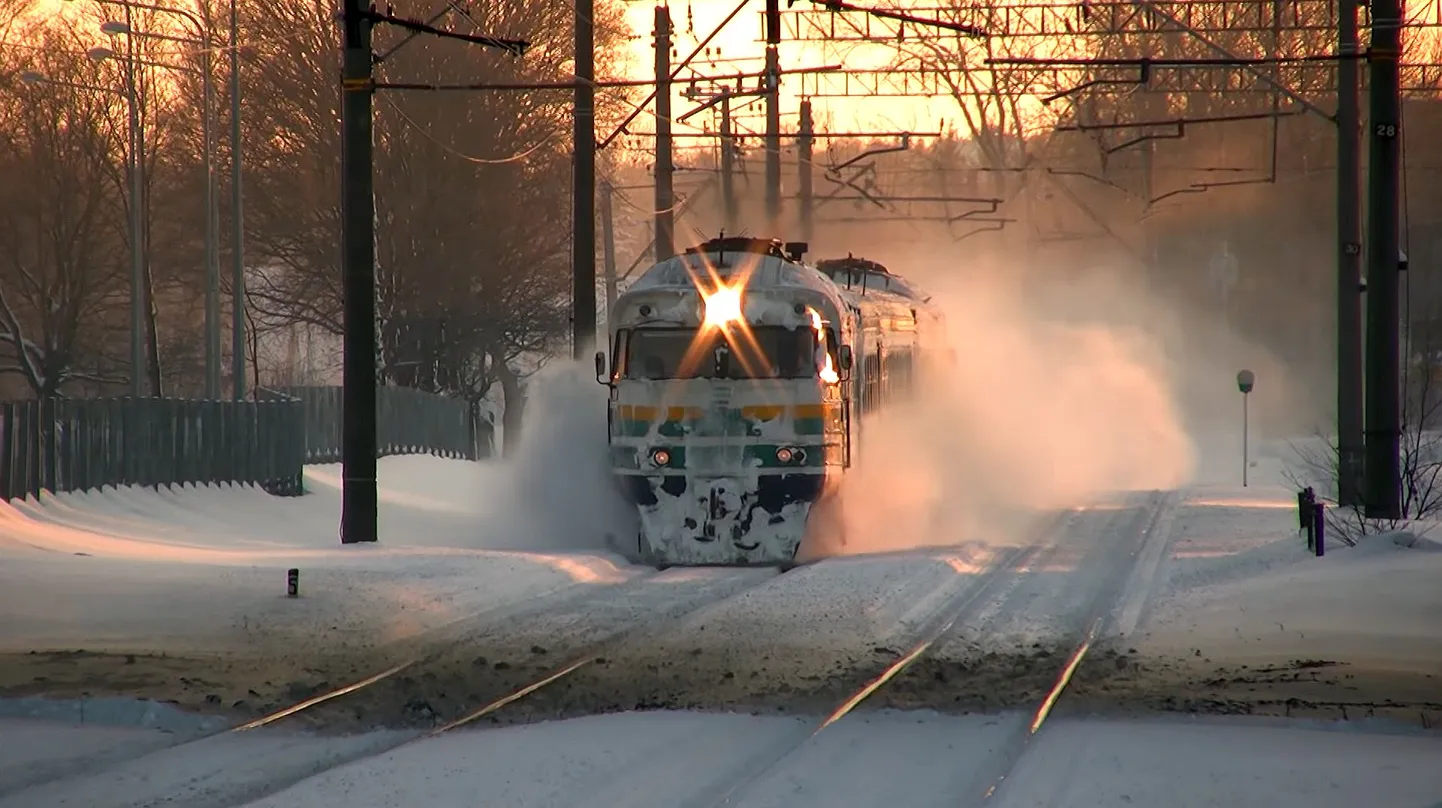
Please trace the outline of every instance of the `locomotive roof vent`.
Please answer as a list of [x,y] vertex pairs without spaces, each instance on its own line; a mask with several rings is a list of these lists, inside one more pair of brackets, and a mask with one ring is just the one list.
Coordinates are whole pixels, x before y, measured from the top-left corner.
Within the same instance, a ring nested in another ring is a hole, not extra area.
[[848,254],[847,258],[829,259],[824,259],[817,262],[817,268],[829,274],[834,272],[847,270],[873,273],[883,275],[891,275],[886,267],[880,263]]
[[766,239],[743,236],[727,236],[723,233],[720,237],[709,240],[699,245],[689,247],[685,250],[686,254],[718,253],[738,253],[753,254],[773,257],[793,262],[799,262],[810,246],[805,242],[782,242],[778,239]]

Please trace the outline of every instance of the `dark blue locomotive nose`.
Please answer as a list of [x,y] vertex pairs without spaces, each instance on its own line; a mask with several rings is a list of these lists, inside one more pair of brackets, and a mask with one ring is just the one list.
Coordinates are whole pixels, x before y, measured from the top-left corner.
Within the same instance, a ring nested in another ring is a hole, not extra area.
[[[779,475],[766,475],[759,478],[754,496],[745,495],[746,504],[753,502],[771,515],[779,514],[786,505],[798,502],[814,502],[819,498],[825,486],[826,474],[798,473]],[[694,481],[683,475],[666,475],[657,477],[625,476],[620,478],[624,496],[632,505],[651,506],[658,504],[658,489],[674,499],[685,495]],[[714,487],[699,496],[713,519],[725,518],[712,511]]]
[[745,492],[737,491],[725,481],[717,481],[711,485],[708,497],[707,508],[711,520],[720,521],[731,517],[743,510],[749,497]]

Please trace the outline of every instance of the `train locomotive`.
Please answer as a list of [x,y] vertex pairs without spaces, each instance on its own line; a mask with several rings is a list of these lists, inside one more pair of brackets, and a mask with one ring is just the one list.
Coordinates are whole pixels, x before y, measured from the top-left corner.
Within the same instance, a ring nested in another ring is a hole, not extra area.
[[943,316],[924,294],[874,261],[852,257],[808,264],[803,259],[807,244],[722,235],[650,267],[617,300],[609,324],[609,351],[596,353],[597,380],[608,387],[609,460],[621,495],[639,510],[640,525],[635,554],[653,566],[794,565],[805,540],[808,556],[824,556],[845,550],[845,528],[840,509],[840,484],[864,445],[862,418],[908,392],[946,355]]

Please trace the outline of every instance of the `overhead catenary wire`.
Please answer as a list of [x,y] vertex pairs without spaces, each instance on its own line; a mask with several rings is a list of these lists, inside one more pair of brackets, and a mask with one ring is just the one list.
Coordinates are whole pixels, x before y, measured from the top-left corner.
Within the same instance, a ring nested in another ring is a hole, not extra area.
[[389,98],[382,96],[382,99],[387,105],[405,124],[428,140],[452,155],[471,163],[485,165],[500,165],[524,161],[561,136],[559,132],[552,132],[530,147],[506,157],[496,158],[482,158],[461,151],[453,146],[442,141],[408,115],[399,105]]
[[[305,38],[310,35],[312,31],[299,31],[292,34],[238,42],[233,46],[228,43],[215,44],[208,48],[195,46],[173,49],[173,53],[198,56],[205,53],[216,54],[227,54],[232,50],[243,50],[288,42]],[[88,51],[80,51],[61,49],[15,42],[6,42],[4,47],[47,53],[69,55],[84,57],[88,55]]]
[[[745,6],[749,0],[741,0],[725,18],[695,48],[691,53],[670,71],[670,80],[676,80],[682,70],[686,68],[694,58],[720,31],[724,29]],[[641,111],[646,108],[655,95],[654,91],[641,104],[636,105],[632,113],[609,135],[598,142],[597,151],[603,150],[622,134],[626,133],[627,127]]]

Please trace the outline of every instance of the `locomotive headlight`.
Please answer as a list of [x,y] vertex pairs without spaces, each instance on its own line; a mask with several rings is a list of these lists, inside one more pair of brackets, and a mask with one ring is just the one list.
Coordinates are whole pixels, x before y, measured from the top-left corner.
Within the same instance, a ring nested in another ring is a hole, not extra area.
[[664,449],[657,449],[652,452],[651,459],[656,466],[665,466],[670,463],[671,457],[668,451]]
[[743,321],[743,306],[740,289],[722,285],[710,294],[704,296],[704,320],[706,325],[713,327],[722,327],[734,322]]
[[787,464],[803,460],[805,455],[804,451],[787,447],[777,448],[776,457],[780,463]]

